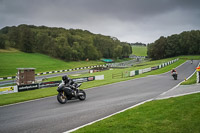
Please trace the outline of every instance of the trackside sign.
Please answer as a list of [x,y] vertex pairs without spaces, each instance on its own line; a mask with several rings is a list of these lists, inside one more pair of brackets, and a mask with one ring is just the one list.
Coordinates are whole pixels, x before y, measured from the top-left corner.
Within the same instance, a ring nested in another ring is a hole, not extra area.
[[32,84],[28,85],[20,85],[19,84],[18,89],[19,93],[21,91],[31,90],[38,89],[39,88],[39,84]]

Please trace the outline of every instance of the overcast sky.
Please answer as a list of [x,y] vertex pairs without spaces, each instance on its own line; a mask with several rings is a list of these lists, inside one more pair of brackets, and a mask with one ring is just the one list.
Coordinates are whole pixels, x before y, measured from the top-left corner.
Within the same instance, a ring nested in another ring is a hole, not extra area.
[[200,30],[200,0],[0,0],[0,29],[6,26],[16,26],[20,24],[29,24],[39,26],[43,25],[51,27],[58,27],[88,30],[93,33],[98,34],[108,35],[113,37],[117,37],[121,41],[132,43],[137,42],[150,43],[155,41],[161,36],[168,36],[174,34],[178,34],[184,31],[196,30]]

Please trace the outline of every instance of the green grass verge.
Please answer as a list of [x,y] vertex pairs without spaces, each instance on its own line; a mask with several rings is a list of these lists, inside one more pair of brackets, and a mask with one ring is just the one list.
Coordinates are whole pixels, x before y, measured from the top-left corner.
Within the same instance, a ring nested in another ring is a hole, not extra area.
[[200,60],[200,55],[186,55],[184,56],[178,56],[178,58],[188,60],[192,60],[190,59],[196,60]]
[[[197,81],[197,75],[196,77],[197,73],[193,73],[195,74],[187,80],[181,83],[181,85],[188,85],[195,84]],[[196,60],[200,60],[199,56],[183,56],[180,58],[189,60],[193,59]]]
[[132,46],[132,54],[136,55],[137,56],[147,56],[147,47],[143,46]]
[[49,87],[51,88],[46,88],[33,90],[21,92],[16,93],[4,94],[0,95],[0,106],[5,105],[17,103],[26,101],[33,100],[46,97],[53,96],[57,94],[56,88],[58,87]]
[[197,80],[196,72],[191,78],[181,83],[181,85],[189,85],[194,84],[198,81]]
[[36,73],[51,71],[56,70],[63,70],[81,67],[96,65],[103,64],[106,64],[100,61],[75,61],[65,62],[61,60],[53,58],[49,56],[37,53],[26,53],[18,51],[11,50],[11,51],[8,50],[3,52],[1,50],[0,53],[0,77],[12,76],[16,76],[17,70],[16,68],[36,68]]
[[164,100],[152,101],[128,110],[122,113],[118,114],[106,119],[80,129],[74,132],[77,133],[104,133],[102,132],[111,133],[135,133],[133,132],[140,133],[200,133],[199,119],[200,121],[200,93],[194,94],[180,97],[172,98]]
[[[134,79],[135,78],[146,77],[144,76],[159,74],[169,71],[173,68],[181,64],[186,61],[182,59],[166,67],[156,70],[146,73],[139,75],[133,77],[121,78],[112,79],[112,74],[117,73],[121,73],[126,71],[135,70],[146,68],[152,66],[158,65],[164,62],[172,60],[172,58],[168,58],[170,59],[167,59],[156,61],[145,62],[144,64],[140,64],[139,66],[133,66],[132,68],[122,69],[117,69],[104,71],[90,74],[85,74],[78,76],[74,76],[70,75],[71,78],[85,77],[90,76],[100,75],[104,75],[105,80],[97,80],[83,83],[81,87],[81,89],[86,89],[88,88],[100,86],[117,82]],[[37,99],[54,95],[58,94],[57,93],[56,88],[58,87],[53,87],[49,88],[35,90],[22,92],[10,94],[6,94],[0,95],[0,106],[14,103],[36,99]],[[61,77],[56,77],[58,78],[51,78],[46,81],[54,81],[61,80]]]

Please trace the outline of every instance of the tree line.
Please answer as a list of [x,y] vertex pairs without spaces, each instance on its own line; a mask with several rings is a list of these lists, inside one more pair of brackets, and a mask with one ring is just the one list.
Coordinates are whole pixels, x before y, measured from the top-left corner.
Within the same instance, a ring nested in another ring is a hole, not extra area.
[[5,49],[9,47],[16,48],[24,52],[32,53],[36,52],[49,55],[50,56],[64,60],[69,61],[85,60],[87,59],[92,60],[96,60],[102,58],[121,58],[130,55],[132,51],[130,44],[125,42],[120,42],[117,38],[103,35],[99,34],[94,34],[86,30],[76,29],[68,29],[51,27],[41,26],[27,25],[23,24],[23,25],[9,27],[5,27],[0,30],[0,49]]
[[193,30],[191,31],[187,31],[183,32],[180,34],[176,34],[166,37],[161,36],[160,38],[153,43],[147,45],[147,56],[153,59],[160,59],[177,56],[182,55],[199,55],[200,53],[200,31],[198,30]]

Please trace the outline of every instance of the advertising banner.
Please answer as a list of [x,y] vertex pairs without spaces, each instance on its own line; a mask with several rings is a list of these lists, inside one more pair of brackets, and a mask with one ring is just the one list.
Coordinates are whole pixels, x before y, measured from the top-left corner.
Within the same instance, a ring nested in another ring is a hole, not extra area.
[[95,76],[91,76],[93,77],[88,77],[87,81],[91,81],[95,80]]
[[39,84],[39,88],[43,88],[50,87],[58,86],[61,82],[62,81],[52,81],[50,82],[44,82]]
[[17,87],[18,86],[8,86],[4,87],[0,87],[0,94],[6,94],[11,93],[18,92]]
[[74,79],[71,79],[75,82],[80,83],[84,82],[91,81],[95,80],[95,76],[90,76],[92,77],[86,77]]
[[82,78],[72,79],[73,81],[78,83],[87,82],[88,81],[88,77],[84,77]]
[[99,76],[95,76],[95,80],[103,80],[104,79],[104,75],[97,75]]
[[19,85],[18,88],[18,92],[22,91],[31,90],[38,89],[39,88],[39,84],[30,84],[28,85]]

